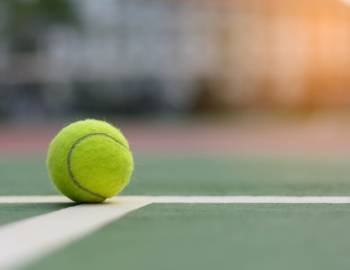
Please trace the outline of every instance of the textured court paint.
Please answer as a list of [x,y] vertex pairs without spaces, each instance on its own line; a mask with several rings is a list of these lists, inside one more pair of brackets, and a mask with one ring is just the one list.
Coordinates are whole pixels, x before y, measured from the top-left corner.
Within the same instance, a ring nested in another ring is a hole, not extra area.
[[197,269],[206,270],[219,269],[223,270],[240,269],[252,269],[267,270],[276,269],[293,270],[297,269],[306,270],[310,269],[327,270],[332,269],[347,270],[350,264],[349,252],[350,248],[350,207],[346,205],[178,205],[157,204],[149,206],[130,214],[122,219],[107,226],[86,238],[50,255],[25,269],[39,270],[44,269],[59,270],[63,269],[90,270],[100,269],[101,265],[108,269],[145,269],[160,270]]
[[350,183],[349,179],[350,169],[348,161],[322,161],[257,158],[246,159],[234,158],[223,158],[219,156],[209,157],[165,157],[155,157],[136,160],[135,177],[123,194],[128,195],[216,195],[220,196],[225,195],[328,195],[350,195]]
[[[144,156],[136,155],[135,167],[136,165],[135,175],[127,188],[123,191],[124,195],[249,195],[324,195],[329,196],[350,195],[350,168],[347,161],[316,161],[283,159],[279,160],[258,158],[248,159],[213,157],[178,157],[152,155]],[[57,193],[48,179],[45,166],[45,158],[35,160],[15,159],[6,161],[0,159],[0,174],[1,184],[0,195],[53,195]]]
[[24,195],[57,194],[57,192],[50,180],[49,180],[45,163],[45,156],[39,157],[37,156],[30,159],[20,158],[8,158],[6,161],[3,156],[0,160],[0,180],[1,182],[0,195]]
[[0,254],[0,269],[16,269],[35,259],[77,240],[92,233],[110,222],[123,216],[132,211],[142,207],[148,204],[147,202],[120,202],[105,204],[86,204],[78,205],[36,217],[23,220],[6,226],[0,227],[0,241],[2,248]]

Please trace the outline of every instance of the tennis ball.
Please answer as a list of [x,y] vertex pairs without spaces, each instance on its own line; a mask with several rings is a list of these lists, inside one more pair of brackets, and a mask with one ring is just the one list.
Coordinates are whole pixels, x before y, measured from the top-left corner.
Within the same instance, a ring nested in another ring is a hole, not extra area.
[[50,177],[58,190],[71,199],[76,202],[84,203],[99,203],[121,192],[128,183],[134,169],[133,157],[127,140],[120,130],[103,121],[95,120],[85,120],[73,123],[62,129],[50,144],[48,152],[47,164]]

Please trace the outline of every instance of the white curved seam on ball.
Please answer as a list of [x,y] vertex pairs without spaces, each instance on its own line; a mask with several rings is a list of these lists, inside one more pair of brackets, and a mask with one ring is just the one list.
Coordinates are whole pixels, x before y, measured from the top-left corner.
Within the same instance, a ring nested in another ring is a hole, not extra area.
[[75,176],[72,169],[71,160],[72,155],[75,148],[84,140],[90,137],[95,136],[103,136],[112,140],[121,146],[129,151],[130,151],[129,148],[113,137],[105,133],[90,133],[76,140],[70,148],[67,157],[67,166],[69,175],[73,183],[81,190],[101,199],[106,199],[106,197],[99,194],[90,190],[82,185]]

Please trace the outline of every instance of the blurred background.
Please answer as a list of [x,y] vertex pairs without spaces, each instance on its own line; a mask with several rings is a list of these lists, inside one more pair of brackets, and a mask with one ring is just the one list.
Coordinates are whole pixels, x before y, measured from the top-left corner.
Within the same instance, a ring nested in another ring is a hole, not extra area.
[[[0,8],[0,151],[8,148],[37,149],[40,141],[49,141],[37,136],[51,136],[58,128],[49,126],[87,117],[101,118],[115,122],[122,122],[137,144],[153,149],[160,142],[177,147],[200,142],[215,149],[240,148],[243,144],[255,149],[276,147],[276,142],[293,149],[302,142],[316,150],[319,146],[334,149],[334,143],[346,143],[350,132],[347,128],[350,100],[350,2],[337,0],[284,1],[268,0],[73,0],[1,0]],[[166,126],[160,131],[154,127],[154,120]],[[165,139],[175,132],[180,133],[177,139]]]
[[[58,195],[48,178],[45,160],[49,143],[61,128],[73,121],[90,118],[106,120],[120,127],[128,139],[135,157],[135,175],[123,195],[225,196],[232,195],[350,196],[350,0],[0,0],[0,196],[19,195]],[[349,207],[345,205],[293,206],[263,205],[259,206],[230,206],[230,210],[215,205],[191,206],[192,211],[166,204],[134,215],[124,223],[98,233],[44,262],[41,269],[99,269],[103,265],[117,265],[123,269],[232,269],[233,261],[237,269],[350,269]],[[33,216],[41,209],[52,212],[54,204],[0,205],[0,222],[21,215]]]

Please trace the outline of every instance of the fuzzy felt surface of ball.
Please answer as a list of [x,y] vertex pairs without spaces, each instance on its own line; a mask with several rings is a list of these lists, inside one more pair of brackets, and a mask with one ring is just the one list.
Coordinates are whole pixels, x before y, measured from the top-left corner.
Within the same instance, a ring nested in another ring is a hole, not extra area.
[[99,203],[120,193],[128,184],[134,168],[133,156],[127,140],[119,129],[106,122],[98,120],[89,119],[73,123],[62,129],[52,141],[49,147],[47,160],[47,164],[49,175],[57,189],[62,193],[74,201],[81,203]]

